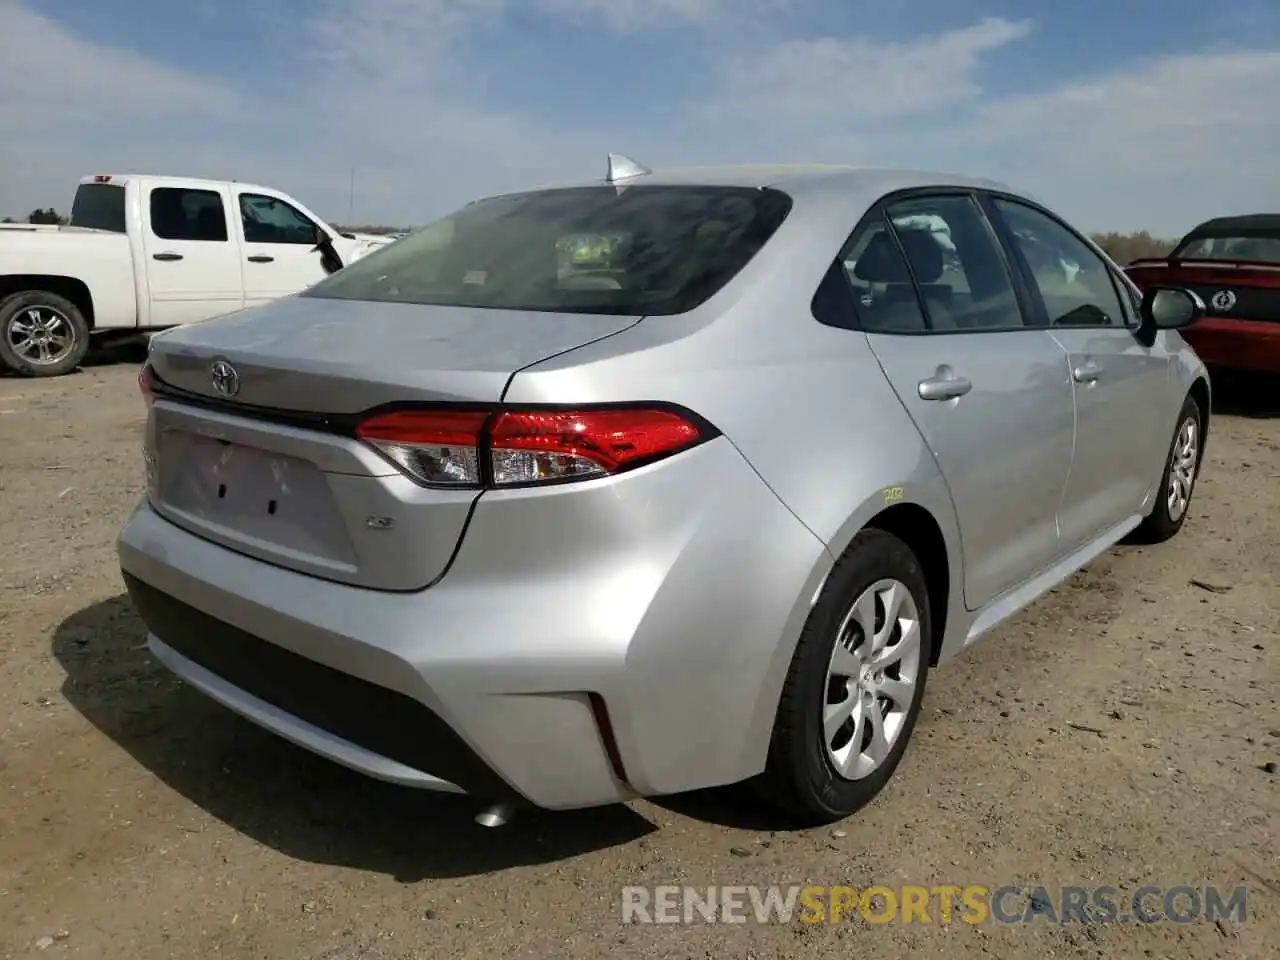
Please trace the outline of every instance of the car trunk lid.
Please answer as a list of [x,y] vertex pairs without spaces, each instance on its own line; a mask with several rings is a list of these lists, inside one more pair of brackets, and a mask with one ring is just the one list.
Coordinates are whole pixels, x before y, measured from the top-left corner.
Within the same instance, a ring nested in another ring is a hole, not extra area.
[[1169,284],[1183,287],[1197,293],[1207,306],[1207,317],[1274,322],[1280,323],[1280,264],[1252,261],[1158,259],[1136,261],[1125,268],[1128,275],[1141,287],[1156,284]]
[[375,589],[412,590],[429,585],[447,569],[479,492],[472,489],[435,489],[417,485],[355,435],[355,424],[372,408],[408,402],[446,402],[490,406],[500,401],[510,377],[521,368],[618,332],[638,321],[633,317],[539,313],[299,298],[289,298],[238,314],[170,330],[154,339],[149,360],[156,396],[147,430],[148,496],[155,509],[172,522],[232,550],[311,575]]

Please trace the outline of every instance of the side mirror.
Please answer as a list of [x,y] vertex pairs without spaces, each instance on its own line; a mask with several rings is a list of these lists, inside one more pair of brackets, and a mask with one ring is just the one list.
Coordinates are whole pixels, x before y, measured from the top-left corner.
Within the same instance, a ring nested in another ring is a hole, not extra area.
[[315,244],[312,252],[319,252],[321,256],[321,264],[327,276],[343,269],[344,265],[340,256],[334,247],[332,239],[319,225],[313,225],[313,237]]
[[1207,307],[1203,300],[1194,292],[1181,287],[1153,286],[1144,290],[1140,308],[1141,324],[1139,328],[1139,337],[1145,345],[1152,345],[1159,330],[1186,328],[1206,315]]

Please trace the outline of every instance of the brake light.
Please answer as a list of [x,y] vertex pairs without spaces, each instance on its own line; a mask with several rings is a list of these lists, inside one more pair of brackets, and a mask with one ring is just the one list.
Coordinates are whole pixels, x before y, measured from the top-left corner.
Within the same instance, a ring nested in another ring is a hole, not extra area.
[[672,453],[699,441],[699,427],[674,412],[648,408],[565,412],[504,412],[495,419],[490,436],[492,472],[495,486],[583,478],[614,473],[636,463]]
[[154,390],[151,383],[150,372],[150,367],[148,363],[144,363],[139,372],[137,380],[139,389],[142,395],[145,405],[148,409],[154,404],[155,398]]
[[474,411],[411,409],[378,414],[360,424],[355,433],[416,482],[429,486],[470,487],[505,487],[607,476],[670,455],[707,439],[707,430],[690,417],[668,408],[640,407],[566,411],[530,410]]

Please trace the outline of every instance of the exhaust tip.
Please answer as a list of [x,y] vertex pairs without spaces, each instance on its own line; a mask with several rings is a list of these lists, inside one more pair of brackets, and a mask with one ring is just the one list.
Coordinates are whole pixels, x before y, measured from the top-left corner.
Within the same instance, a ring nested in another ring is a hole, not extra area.
[[514,812],[513,808],[506,804],[496,804],[475,815],[474,822],[479,825],[488,828],[494,828],[503,826],[509,822]]

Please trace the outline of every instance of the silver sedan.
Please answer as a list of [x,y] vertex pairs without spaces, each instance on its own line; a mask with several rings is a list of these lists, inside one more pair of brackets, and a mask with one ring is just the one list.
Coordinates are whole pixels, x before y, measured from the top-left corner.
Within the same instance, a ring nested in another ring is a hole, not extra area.
[[421,789],[467,793],[492,807],[483,822],[500,823],[512,807],[578,808],[749,780],[788,815],[813,824],[846,817],[873,798],[893,774],[917,722],[928,673],[1122,539],[1166,540],[1184,524],[1210,421],[1210,379],[1177,331],[1204,311],[1194,293],[1156,286],[1141,294],[1097,247],[1045,206],[997,183],[934,173],[830,167],[735,167],[657,172],[614,155],[605,179],[484,199],[371,254],[299,295],[156,336],[139,380],[147,403],[146,494],[119,537],[120,566],[157,658],[196,688],[282,737],[371,776]]

